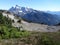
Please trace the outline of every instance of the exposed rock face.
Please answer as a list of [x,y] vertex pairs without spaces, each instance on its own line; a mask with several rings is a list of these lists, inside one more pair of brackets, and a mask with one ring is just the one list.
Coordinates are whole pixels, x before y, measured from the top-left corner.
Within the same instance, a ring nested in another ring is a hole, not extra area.
[[1,13],[4,14],[2,15],[10,18],[13,20],[14,19],[14,15],[12,14],[8,14],[5,12]]
[[35,31],[46,32],[55,32],[59,30],[60,30],[60,26],[50,26],[42,24],[30,23],[22,21],[22,27],[27,30],[31,31]]
[[29,23],[25,21],[22,20],[20,25],[20,23],[13,23],[14,28],[15,27],[18,27],[24,30],[32,31],[36,31],[39,32],[37,31],[44,32],[55,32],[60,30],[60,26],[50,26],[42,24],[33,23]]

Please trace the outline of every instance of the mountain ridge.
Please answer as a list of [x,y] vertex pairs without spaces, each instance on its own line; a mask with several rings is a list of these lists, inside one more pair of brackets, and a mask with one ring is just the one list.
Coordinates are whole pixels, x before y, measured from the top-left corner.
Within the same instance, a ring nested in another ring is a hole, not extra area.
[[16,14],[18,16],[19,16],[25,20],[28,21],[35,23],[41,23],[49,25],[56,25],[60,23],[60,17],[58,15],[52,14],[45,12],[32,9],[31,8],[21,7],[17,5],[14,7],[9,9],[10,12]]

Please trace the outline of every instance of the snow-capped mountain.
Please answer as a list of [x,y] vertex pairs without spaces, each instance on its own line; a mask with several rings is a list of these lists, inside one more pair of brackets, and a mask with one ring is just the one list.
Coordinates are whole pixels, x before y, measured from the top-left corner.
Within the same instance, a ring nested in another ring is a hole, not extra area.
[[9,11],[15,14],[20,15],[24,15],[25,14],[33,11],[33,9],[25,7],[21,7],[17,5],[16,6],[9,9]]
[[21,7],[17,5],[16,6],[9,9],[10,12],[15,14],[19,16],[25,20],[29,22],[37,23],[41,23],[49,25],[56,25],[60,23],[60,16],[59,15],[51,14],[50,14],[46,12],[35,10],[30,8],[22,7]]

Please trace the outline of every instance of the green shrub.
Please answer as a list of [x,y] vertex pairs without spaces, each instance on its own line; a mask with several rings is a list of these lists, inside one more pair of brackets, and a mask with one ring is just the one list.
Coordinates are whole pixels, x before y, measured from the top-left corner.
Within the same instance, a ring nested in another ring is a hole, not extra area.
[[8,18],[3,16],[1,12],[0,17],[0,37],[3,39],[16,38],[25,37],[29,35],[29,32],[27,31],[23,31],[25,30],[19,31],[21,30],[12,26],[12,20]]

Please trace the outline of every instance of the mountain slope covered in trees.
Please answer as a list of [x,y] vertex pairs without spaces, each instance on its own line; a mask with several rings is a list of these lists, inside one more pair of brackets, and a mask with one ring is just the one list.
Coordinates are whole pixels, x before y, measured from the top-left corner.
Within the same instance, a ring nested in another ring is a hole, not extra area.
[[14,38],[25,37],[29,35],[29,32],[24,30],[20,31],[21,30],[17,28],[12,26],[12,20],[9,18],[2,15],[2,13],[0,13],[0,39],[5,39]]

